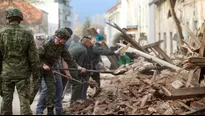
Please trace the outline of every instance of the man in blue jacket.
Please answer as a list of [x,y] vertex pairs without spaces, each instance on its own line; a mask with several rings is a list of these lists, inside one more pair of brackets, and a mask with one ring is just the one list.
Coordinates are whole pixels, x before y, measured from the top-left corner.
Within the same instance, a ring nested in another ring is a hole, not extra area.
[[[115,51],[113,51],[109,49],[103,49],[101,46],[105,43],[105,39],[104,38],[102,35],[98,35],[97,37],[96,35],[96,43],[94,47],[93,48],[93,54],[92,58],[93,66],[94,70],[100,70],[100,69],[102,62],[101,55],[107,55],[105,56],[111,55],[115,55],[119,54],[121,49],[122,49],[122,47]],[[96,81],[99,87],[100,88],[100,73],[94,73],[91,75],[92,79]],[[100,90],[102,89],[98,89]]]

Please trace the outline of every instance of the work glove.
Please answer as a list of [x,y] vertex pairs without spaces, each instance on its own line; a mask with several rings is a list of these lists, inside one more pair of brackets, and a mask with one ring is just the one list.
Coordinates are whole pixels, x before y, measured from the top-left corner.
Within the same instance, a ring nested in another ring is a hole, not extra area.
[[120,48],[113,52],[116,54],[120,54],[120,52],[123,48],[124,47],[120,47]]
[[46,64],[44,62],[43,67],[43,69],[46,70],[50,70],[50,67]]
[[126,64],[125,67],[128,68],[129,68],[129,64]]
[[79,66],[76,68],[82,72],[80,73],[85,73],[86,72],[86,68]]

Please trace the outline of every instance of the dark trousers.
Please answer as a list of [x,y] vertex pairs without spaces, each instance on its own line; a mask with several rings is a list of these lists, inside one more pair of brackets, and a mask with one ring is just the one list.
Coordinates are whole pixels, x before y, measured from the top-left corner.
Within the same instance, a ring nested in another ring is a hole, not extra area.
[[95,80],[98,85],[99,89],[101,84],[100,79],[100,73],[92,73],[94,74],[90,75],[93,80]]
[[[82,99],[82,84],[72,80],[71,82],[72,86],[71,99],[71,103],[77,100]],[[70,71],[70,73],[73,79],[75,79],[79,81],[82,81],[80,76],[77,71]]]

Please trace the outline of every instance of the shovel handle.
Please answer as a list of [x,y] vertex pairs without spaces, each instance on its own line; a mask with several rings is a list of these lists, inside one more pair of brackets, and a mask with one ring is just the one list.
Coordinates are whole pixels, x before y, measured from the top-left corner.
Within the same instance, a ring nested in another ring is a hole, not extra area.
[[[56,71],[52,71],[55,73],[67,78],[67,76],[63,74]],[[72,80],[81,84],[83,83],[81,82],[80,81],[73,78],[70,80]]]
[[[90,70],[86,69],[86,72],[101,73],[110,73],[114,75],[117,75],[113,72],[115,71],[109,71],[95,70]],[[68,70],[77,71],[81,71],[75,68],[57,68],[59,69],[52,68],[52,70]]]

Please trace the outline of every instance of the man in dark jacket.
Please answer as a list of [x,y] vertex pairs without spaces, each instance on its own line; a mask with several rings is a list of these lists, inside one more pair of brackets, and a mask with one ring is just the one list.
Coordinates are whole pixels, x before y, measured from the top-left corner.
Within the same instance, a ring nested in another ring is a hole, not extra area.
[[[107,55],[105,56],[110,55],[114,55],[119,54],[121,49],[122,49],[122,47],[115,51],[110,50],[108,49],[109,50],[104,49],[101,47],[105,42],[104,37],[100,35],[99,35],[97,36],[96,37],[96,43],[94,47],[93,48],[93,54],[92,58],[93,62],[93,66],[94,70],[100,70],[100,69],[102,62],[101,55]],[[98,83],[99,89],[100,87],[100,83],[101,85],[100,80],[100,73],[93,73],[93,75],[91,75],[92,79],[96,81]]]
[[[89,58],[88,54],[87,49],[88,48],[92,47],[92,44],[90,39],[86,38],[85,38],[80,42],[71,44],[70,46],[69,44],[69,51],[73,57],[76,62],[82,67],[88,68],[88,62]],[[79,99],[86,99],[86,95],[82,93],[84,85],[78,84],[80,83],[72,82],[72,88],[71,103]],[[73,78],[74,78],[80,81],[88,81],[89,77],[89,74],[87,73],[76,73],[72,71],[70,71],[71,74]]]

